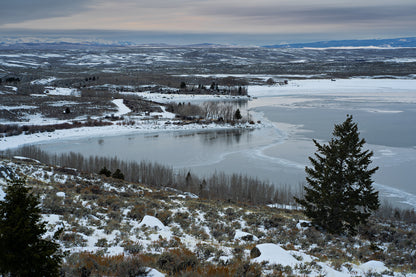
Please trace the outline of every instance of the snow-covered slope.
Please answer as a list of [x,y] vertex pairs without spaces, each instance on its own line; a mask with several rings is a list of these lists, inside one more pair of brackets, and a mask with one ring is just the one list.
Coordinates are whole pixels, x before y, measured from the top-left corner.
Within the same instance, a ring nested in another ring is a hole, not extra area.
[[[370,238],[363,233],[355,237],[334,236],[323,233],[308,225],[308,221],[299,212],[259,206],[237,205],[219,201],[214,202],[193,197],[186,197],[186,193],[170,192],[161,188],[157,189],[69,169],[49,166],[17,156],[15,160],[0,160],[0,167],[27,177],[35,193],[39,195],[42,203],[43,219],[47,224],[48,236],[52,236],[60,227],[64,230],[59,239],[62,249],[71,253],[66,259],[72,261],[80,253],[105,254],[109,257],[120,255],[127,257],[140,254],[146,266],[153,268],[149,276],[162,276],[172,273],[173,268],[167,266],[163,261],[170,258],[174,264],[193,261],[187,270],[202,272],[208,276],[209,270],[237,272],[243,268],[254,271],[258,270],[265,276],[287,275],[330,276],[363,276],[369,274],[378,274],[396,276],[416,276],[414,266],[402,261],[410,261],[414,255],[415,226],[397,222],[402,227],[393,229],[391,225],[375,221],[367,232],[379,234]],[[0,194],[3,198],[7,180],[0,175]],[[65,263],[65,269],[77,266]],[[254,248],[260,253],[253,257]],[[247,262],[253,266],[244,267]]]

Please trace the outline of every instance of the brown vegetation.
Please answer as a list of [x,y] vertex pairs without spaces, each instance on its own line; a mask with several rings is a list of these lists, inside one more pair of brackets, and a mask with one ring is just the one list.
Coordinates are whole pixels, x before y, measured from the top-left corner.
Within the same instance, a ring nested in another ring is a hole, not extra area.
[[73,121],[70,123],[53,124],[45,125],[28,125],[6,124],[0,124],[0,136],[13,136],[22,134],[22,133],[26,135],[30,134],[48,132],[53,132],[57,130],[69,129],[85,127],[108,126],[114,124],[108,121],[96,120],[91,120],[91,119],[84,122],[77,121]]
[[48,164],[59,164],[66,167],[73,168],[88,172],[99,172],[105,165],[112,173],[117,169],[124,173],[125,180],[135,182],[141,183],[155,187],[168,187],[190,192],[194,193],[204,198],[211,199],[220,199],[232,202],[246,202],[254,204],[267,204],[280,202],[281,203],[293,204],[293,196],[288,187],[278,187],[272,184],[247,176],[239,174],[227,175],[223,173],[216,173],[209,177],[202,179],[195,175],[191,176],[191,180],[186,181],[188,174],[187,172],[175,173],[173,169],[156,163],[147,162],[143,161],[139,163],[122,161],[115,157],[111,158],[94,156],[84,157],[82,154],[70,152],[69,154],[53,155],[47,153],[33,146],[26,146],[19,149],[11,151],[7,150],[4,154],[10,156],[18,155],[36,159]]

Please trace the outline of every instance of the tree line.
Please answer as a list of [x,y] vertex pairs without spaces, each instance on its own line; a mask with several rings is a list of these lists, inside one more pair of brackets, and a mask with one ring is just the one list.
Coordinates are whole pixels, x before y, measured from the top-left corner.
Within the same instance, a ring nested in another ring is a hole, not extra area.
[[42,163],[77,169],[84,172],[93,173],[99,173],[104,167],[113,172],[119,169],[124,175],[124,180],[143,184],[157,188],[161,188],[168,187],[193,193],[203,198],[210,199],[224,200],[232,202],[246,202],[252,204],[269,204],[273,203],[290,204],[294,204],[293,195],[300,193],[294,190],[289,186],[277,186],[271,183],[241,174],[234,174],[230,175],[221,172],[217,172],[207,177],[201,177],[184,170],[176,171],[169,167],[158,163],[145,161],[138,162],[134,161],[123,161],[116,157],[109,157],[91,156],[85,157],[79,153],[50,154],[34,146],[25,146],[18,149],[3,151],[3,155],[10,158],[14,156],[22,156],[38,160]]

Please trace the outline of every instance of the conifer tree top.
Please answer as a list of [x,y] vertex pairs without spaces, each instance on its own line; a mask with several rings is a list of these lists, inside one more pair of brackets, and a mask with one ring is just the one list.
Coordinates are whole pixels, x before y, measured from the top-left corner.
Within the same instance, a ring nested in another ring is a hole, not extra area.
[[0,202],[0,273],[13,276],[59,276],[59,267],[61,262],[62,256],[59,252],[59,245],[52,241],[41,238],[46,231],[45,223],[41,222],[41,217],[38,198],[29,192],[29,188],[25,187],[25,180],[14,180],[7,186],[5,200]]

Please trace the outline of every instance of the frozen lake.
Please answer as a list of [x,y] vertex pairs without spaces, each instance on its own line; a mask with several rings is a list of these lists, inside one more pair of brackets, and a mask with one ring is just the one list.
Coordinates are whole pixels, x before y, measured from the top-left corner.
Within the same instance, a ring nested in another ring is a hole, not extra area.
[[271,181],[277,185],[287,184],[296,188],[299,183],[303,183],[305,179],[304,167],[308,164],[308,159],[316,150],[312,142],[312,137],[324,143],[330,139],[334,124],[343,122],[348,114],[352,114],[361,134],[367,141],[366,146],[374,152],[373,166],[381,167],[375,176],[375,186],[383,198],[406,207],[416,207],[416,123],[416,91],[415,80],[376,80],[354,79],[333,81],[327,80],[307,80],[290,82],[288,86],[258,87],[249,87],[249,93],[256,98],[248,102],[247,107],[252,113],[254,117],[264,121],[268,127],[252,131],[217,131],[197,132],[193,131],[159,132],[121,136],[111,136],[44,143],[40,146],[44,150],[59,153],[72,151],[90,155],[117,156],[121,159],[139,161],[143,160],[154,161],[179,169],[188,169],[201,175],[223,170],[228,173],[241,173]]

